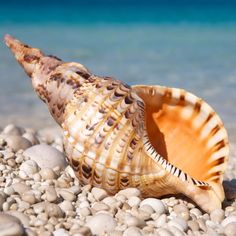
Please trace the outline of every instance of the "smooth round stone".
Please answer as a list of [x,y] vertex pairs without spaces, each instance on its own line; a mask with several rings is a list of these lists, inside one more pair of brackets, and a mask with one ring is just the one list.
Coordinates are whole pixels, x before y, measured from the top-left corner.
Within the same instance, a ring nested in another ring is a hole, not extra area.
[[154,213],[154,209],[149,205],[143,205],[143,206],[139,208],[141,210],[151,215],[152,214]]
[[47,187],[45,192],[46,196],[46,200],[50,202],[55,202],[57,199],[57,195],[56,191],[54,187],[48,186],[50,187]]
[[46,168],[53,168],[58,166],[62,169],[66,169],[65,168],[67,165],[64,154],[55,148],[45,144],[40,144],[31,147],[25,150],[23,154],[28,157],[32,160],[36,161],[38,165],[41,169]]
[[71,201],[71,202],[75,200],[76,196],[71,192],[63,189],[59,191],[58,192],[58,193],[64,200]]
[[69,235],[66,231],[65,229],[59,228],[61,229],[56,229],[58,230],[53,231],[53,236],[65,236]]
[[28,227],[29,225],[29,217],[25,214],[21,212],[17,211],[8,211],[7,213],[19,219],[23,225]]
[[187,222],[183,219],[179,217],[177,217],[168,222],[168,225],[173,226],[184,232],[186,231],[188,227]]
[[23,128],[15,126],[14,124],[10,124],[6,126],[3,131],[4,134],[13,135],[20,136],[22,135],[24,131]]
[[157,231],[158,235],[161,236],[174,236],[174,234],[171,234],[173,233],[168,230],[163,228],[159,228]]
[[92,208],[91,209],[96,212],[101,211],[107,211],[111,208],[109,206],[104,203],[100,202],[95,202],[92,206]]
[[210,218],[213,222],[220,223],[224,218],[225,214],[223,210],[221,209],[217,209],[213,210],[210,214]]
[[24,162],[23,162],[20,167],[20,170],[25,172],[28,175],[32,175],[38,172],[39,170],[39,168],[37,164],[34,160],[28,160]]
[[22,200],[29,203],[29,204],[33,204],[36,203],[36,198],[33,192],[31,190],[22,194]]
[[56,179],[57,176],[56,175],[54,171],[50,168],[44,168],[42,169],[41,169],[39,173],[41,176],[43,180],[49,180]]
[[100,214],[97,214],[88,219],[86,226],[88,226],[92,232],[93,234],[104,235],[107,233],[108,234],[114,230],[117,225],[117,223],[113,217],[108,214],[102,213],[98,213]]
[[166,212],[166,208],[164,204],[161,200],[154,198],[148,198],[144,199],[140,204],[140,208],[141,207],[145,205],[148,205],[152,207],[156,213],[161,214],[162,214]]
[[158,228],[164,225],[167,221],[167,215],[165,214],[163,214],[159,216],[157,220],[155,220],[155,226]]
[[4,213],[0,213],[0,236],[19,236],[24,235],[24,229],[19,219],[18,218],[8,214]]
[[30,190],[30,186],[27,185],[21,182],[17,183],[16,183],[12,185],[12,187],[16,193],[19,193],[17,194],[21,195],[26,192]]
[[133,226],[128,228],[124,231],[123,236],[129,236],[133,235],[138,236],[143,236],[142,231],[138,228]]
[[82,217],[83,216],[85,217],[91,214],[91,212],[90,208],[86,207],[84,207],[79,210],[79,211]]
[[103,189],[95,187],[93,187],[91,191],[92,194],[97,201],[101,201],[102,200],[108,196],[107,192]]
[[34,212],[37,214],[41,213],[45,211],[46,206],[45,202],[40,202],[35,204],[34,203],[33,208]]
[[128,188],[121,190],[117,193],[123,195],[128,198],[132,196],[136,196],[137,197],[141,195],[140,189],[139,191],[137,188]]
[[141,201],[141,199],[139,197],[135,196],[130,196],[132,197],[128,198],[127,202],[131,207],[138,206],[139,206],[139,205]]
[[128,227],[134,226],[137,227],[142,227],[146,225],[144,220],[139,219],[136,217],[132,216],[129,216],[125,217],[125,222]]
[[202,212],[197,208],[192,208],[190,211],[190,213],[195,215],[197,218],[201,216],[202,214]]
[[24,138],[20,136],[10,135],[5,138],[5,142],[6,141],[8,146],[15,152],[17,152],[19,150],[24,150],[30,147],[31,147],[31,145],[30,141],[25,138]]
[[232,215],[228,217],[223,220],[221,224],[224,228],[225,227],[229,224],[232,223],[236,223],[236,215]]
[[188,227],[193,231],[198,231],[199,229],[199,225],[197,221],[190,220],[192,221],[188,221]]
[[236,222],[232,222],[232,223],[227,224],[225,228],[224,229],[224,233],[228,236],[236,236]]
[[32,145],[35,145],[39,144],[39,141],[35,135],[31,133],[25,133],[21,136],[23,137],[30,141]]
[[59,206],[63,212],[67,213],[67,212],[75,210],[74,209],[74,208],[71,202],[72,201],[68,201],[66,200],[62,202],[59,204]]
[[178,204],[179,205],[175,205],[173,208],[174,212],[179,216],[183,218],[183,219],[187,221],[188,219],[189,221],[190,215],[188,208],[184,205]]
[[64,215],[62,210],[61,209],[57,204],[51,203],[47,203],[46,206],[45,212],[49,215],[47,216],[53,217],[53,216],[61,218]]

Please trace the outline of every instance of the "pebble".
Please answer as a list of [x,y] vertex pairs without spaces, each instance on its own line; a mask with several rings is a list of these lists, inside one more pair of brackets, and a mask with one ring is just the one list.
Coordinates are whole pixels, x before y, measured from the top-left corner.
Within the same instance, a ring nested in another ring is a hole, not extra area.
[[130,215],[125,218],[125,222],[129,228],[130,227],[133,226],[138,227],[142,227],[146,225],[144,220],[142,220],[136,217]]
[[35,135],[31,133],[25,133],[21,136],[23,137],[30,141],[32,145],[35,145],[39,144],[39,141]]
[[17,152],[19,150],[24,150],[28,148],[32,145],[30,141],[23,137],[14,135],[10,135],[6,137],[5,140],[7,143],[8,147],[9,147],[15,152]]
[[63,212],[67,213],[66,214],[70,211],[73,211],[74,209],[74,208],[71,202],[66,200],[65,200],[59,204],[59,206]]
[[121,190],[116,194],[119,195],[123,195],[128,198],[132,196],[136,196],[137,197],[141,195],[141,194],[140,190],[139,190],[135,188],[128,188]]
[[174,212],[179,216],[183,218],[184,220],[188,221],[190,217],[189,209],[184,205],[182,205],[178,204],[180,205],[175,205],[173,208]]
[[20,167],[20,170],[25,172],[28,176],[32,175],[38,172],[39,170],[39,168],[37,164],[34,160],[28,160],[24,162],[23,162]]
[[199,229],[199,225],[197,221],[190,220],[189,222],[188,220],[188,227],[193,231],[198,231]]
[[24,235],[24,228],[21,223],[19,219],[11,215],[4,213],[0,213],[0,236],[19,236]]
[[19,193],[17,194],[21,195],[26,192],[30,190],[30,186],[26,185],[25,183],[19,182],[20,183],[16,183],[12,185],[12,187],[16,193]]
[[133,236],[131,235],[138,236],[143,236],[143,234],[141,230],[138,228],[133,226],[128,228],[124,231],[123,236]]
[[64,216],[62,215],[64,215],[62,210],[61,209],[57,204],[51,203],[47,203],[45,207],[45,211],[48,215],[48,216],[52,217],[53,216],[60,218]]
[[127,202],[131,207],[135,207],[133,206],[138,207],[141,201],[142,200],[138,197],[136,196],[133,196],[129,197]]
[[45,168],[41,169],[39,173],[42,179],[45,180],[51,180],[56,179],[57,176],[55,172],[50,168]]
[[224,233],[228,236],[236,236],[236,222],[234,222],[227,224],[224,228]]
[[158,235],[161,236],[174,236],[174,234],[168,230],[163,228],[159,228],[157,231]]
[[28,157],[32,160],[36,161],[39,167],[43,169],[44,168],[53,168],[58,166],[62,169],[66,169],[65,168],[67,165],[64,154],[55,148],[45,144],[40,144],[31,147],[25,150],[23,154]]
[[36,203],[36,199],[34,194],[33,191],[29,190],[31,191],[29,191],[22,193],[22,200],[26,202],[27,202],[32,205],[32,204]]
[[224,219],[221,223],[222,226],[225,227],[229,224],[232,223],[236,223],[236,215],[232,215]]
[[46,200],[50,202],[55,202],[57,199],[57,194],[55,188],[51,186],[50,186],[46,188],[45,192],[46,196]]
[[29,217],[25,214],[21,212],[17,211],[8,211],[7,213],[19,219],[23,225],[29,227]]
[[93,188],[92,188],[91,192],[94,197],[97,201],[101,201],[102,200],[108,196],[107,192],[103,189],[95,187]]
[[157,214],[162,214],[166,212],[166,208],[164,204],[161,200],[154,198],[148,198],[144,199],[140,204],[140,208],[141,207],[145,205],[148,205],[152,207]]
[[188,227],[187,223],[183,218],[177,217],[168,222],[168,225],[173,226],[184,232],[186,231]]
[[224,218],[225,214],[223,210],[221,209],[217,209],[213,210],[210,214],[210,218],[213,222],[220,223]]
[[117,223],[113,217],[108,214],[102,213],[98,213],[100,214],[97,214],[88,219],[86,226],[88,226],[93,234],[104,235],[107,233],[109,233],[108,234],[114,230],[117,225]]
[[59,191],[58,192],[58,193],[64,200],[71,201],[71,202],[75,200],[76,196],[71,192],[67,190],[63,190],[63,189]]
[[23,128],[15,126],[14,124],[10,124],[8,125],[3,129],[3,133],[5,134],[12,135],[20,136],[22,135],[24,131]]

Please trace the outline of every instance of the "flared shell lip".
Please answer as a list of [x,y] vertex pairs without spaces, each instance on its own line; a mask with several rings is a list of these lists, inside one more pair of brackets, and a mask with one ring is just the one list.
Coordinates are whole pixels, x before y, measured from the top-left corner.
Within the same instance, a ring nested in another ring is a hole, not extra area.
[[[224,173],[226,169],[229,157],[229,141],[227,131],[224,126],[223,122],[219,116],[210,105],[201,98],[197,96],[192,93],[180,88],[170,87],[158,85],[146,85],[143,84],[139,85],[134,85],[130,87],[133,89],[148,89],[149,96],[154,96],[157,92],[154,88],[158,88],[158,93],[161,95],[165,94],[166,90],[170,90],[172,98],[178,100],[180,99],[180,94],[185,93],[188,95],[185,98],[185,102],[189,105],[194,106],[196,102],[201,102],[201,112],[206,113],[210,115],[216,119],[217,123],[220,127],[224,134],[224,139],[223,137],[225,151],[224,149],[225,156],[224,163],[220,165],[220,180],[222,183]],[[145,136],[144,139],[145,147],[148,154],[169,173],[179,178],[180,180],[189,182],[195,185],[202,186],[209,186],[208,182],[199,181],[193,178],[186,173],[185,173],[180,169],[176,167],[169,162],[163,157],[155,151],[155,149],[149,141],[148,136]],[[145,101],[144,102],[145,105]]]

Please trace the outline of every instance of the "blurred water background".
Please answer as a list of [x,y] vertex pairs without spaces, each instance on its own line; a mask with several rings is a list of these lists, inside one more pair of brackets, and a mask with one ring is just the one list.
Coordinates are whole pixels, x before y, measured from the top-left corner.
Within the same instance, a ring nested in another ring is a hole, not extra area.
[[[9,33],[30,45],[40,48],[49,54],[53,54],[67,61],[79,61],[87,67],[95,74],[113,76],[130,84],[157,84],[186,89],[203,98],[212,105],[222,118],[233,140],[236,136],[236,1],[223,0],[161,1],[141,1],[137,0],[117,1],[113,0],[91,1],[50,1],[43,0],[39,2],[19,1],[0,2],[0,38]],[[56,126],[50,117],[46,107],[37,97],[33,91],[29,80],[1,40],[0,47],[0,126],[12,123],[28,127],[39,128],[50,126]]]

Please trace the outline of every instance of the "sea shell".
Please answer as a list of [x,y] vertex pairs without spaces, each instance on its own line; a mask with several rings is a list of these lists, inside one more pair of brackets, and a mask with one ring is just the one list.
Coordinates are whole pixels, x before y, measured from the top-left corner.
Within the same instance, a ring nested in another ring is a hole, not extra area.
[[91,74],[85,67],[78,63],[65,63],[53,56],[45,56],[40,50],[30,47],[7,35],[5,39],[6,43],[11,49],[19,63],[23,66],[27,74],[31,77],[33,86],[37,94],[47,104],[51,114],[63,130],[65,152],[69,161],[81,183],[100,187],[106,189],[109,193],[114,194],[121,189],[129,187],[136,187],[140,189],[143,196],[159,197],[164,195],[181,193],[192,199],[203,209],[208,212],[216,208],[220,208],[224,197],[224,192],[222,186],[222,180],[228,159],[229,151],[227,133],[219,117],[209,105],[201,99],[182,89],[154,86],[139,85],[131,87],[120,81],[110,77],[101,77]]

